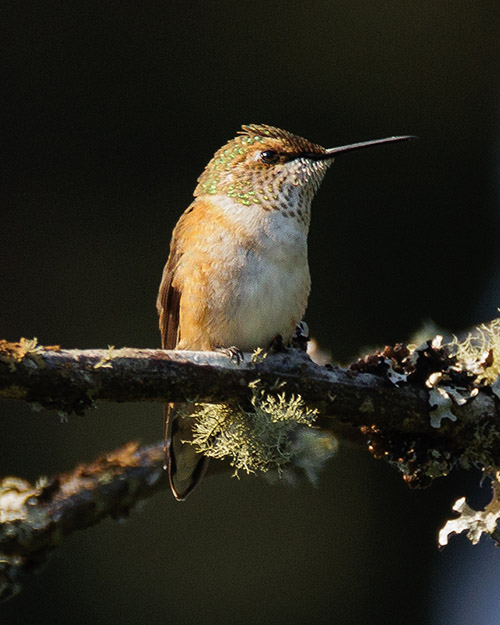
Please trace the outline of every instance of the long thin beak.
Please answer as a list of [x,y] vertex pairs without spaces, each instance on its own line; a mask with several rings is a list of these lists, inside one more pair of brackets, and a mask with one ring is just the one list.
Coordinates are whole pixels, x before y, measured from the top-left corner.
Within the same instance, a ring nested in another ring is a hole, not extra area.
[[365,141],[328,149],[322,154],[311,154],[307,156],[314,160],[325,160],[336,156],[340,154],[356,150],[383,144],[407,141],[417,139],[418,137],[410,135],[404,136],[395,136],[374,140]]

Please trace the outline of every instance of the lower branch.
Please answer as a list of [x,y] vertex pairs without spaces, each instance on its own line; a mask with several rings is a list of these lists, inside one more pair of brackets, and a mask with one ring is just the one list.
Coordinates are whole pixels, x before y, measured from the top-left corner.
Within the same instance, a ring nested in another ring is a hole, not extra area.
[[108,516],[115,518],[127,516],[131,508],[138,502],[168,487],[168,480],[163,468],[163,444],[140,448],[133,442],[124,447],[99,458],[90,464],[78,466],[73,472],[57,476],[51,479],[39,479],[35,486],[19,478],[4,478],[0,483],[0,601],[8,599],[20,591],[22,581],[25,575],[40,568],[49,554],[60,542],[64,536],[76,530],[92,526]]

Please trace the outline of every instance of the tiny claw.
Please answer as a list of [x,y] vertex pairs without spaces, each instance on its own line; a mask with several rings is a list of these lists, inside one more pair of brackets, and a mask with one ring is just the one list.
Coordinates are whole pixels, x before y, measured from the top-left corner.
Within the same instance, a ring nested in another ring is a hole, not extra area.
[[305,321],[301,320],[296,326],[295,331],[293,335],[293,338],[298,338],[302,337],[306,339],[309,339],[309,329],[308,325]]
[[292,346],[303,351],[307,351],[307,344],[310,337],[309,332],[309,327],[305,321],[300,321],[296,326],[294,333],[292,337]]
[[232,347],[224,348],[220,347],[215,350],[218,351],[228,357],[238,365],[244,360],[244,356],[242,351],[236,346],[230,346]]

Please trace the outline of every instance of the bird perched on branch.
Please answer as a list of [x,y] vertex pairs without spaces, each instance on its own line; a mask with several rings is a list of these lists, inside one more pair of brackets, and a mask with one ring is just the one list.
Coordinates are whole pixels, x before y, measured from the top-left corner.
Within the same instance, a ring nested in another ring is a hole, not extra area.
[[[285,346],[290,343],[293,334],[305,311],[310,288],[307,247],[311,202],[327,170],[337,155],[370,146],[407,140],[409,136],[391,137],[328,149],[272,125],[243,125],[238,135],[217,151],[198,180],[193,202],[180,218],[174,230],[157,300],[163,348],[189,350],[225,350],[232,355],[268,346],[278,336]],[[166,444],[165,464],[174,496],[179,500],[184,500],[204,474],[208,460],[186,442],[190,439],[191,426],[189,418],[178,415],[174,404],[167,404],[165,408]]]

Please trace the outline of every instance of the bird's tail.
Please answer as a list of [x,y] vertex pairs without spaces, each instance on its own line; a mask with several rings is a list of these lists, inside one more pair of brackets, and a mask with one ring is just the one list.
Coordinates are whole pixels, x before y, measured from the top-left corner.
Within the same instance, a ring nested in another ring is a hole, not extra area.
[[[167,471],[172,492],[178,501],[184,501],[205,474],[208,464],[208,458],[196,452],[195,447],[188,442],[192,440],[192,419],[188,416],[180,416],[179,404],[168,403],[163,406],[165,433],[165,443],[164,447],[165,455],[164,467]],[[185,415],[188,408],[186,404],[181,404]]]

